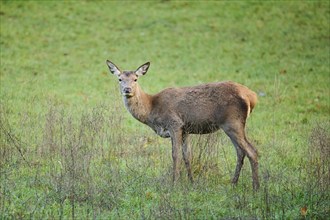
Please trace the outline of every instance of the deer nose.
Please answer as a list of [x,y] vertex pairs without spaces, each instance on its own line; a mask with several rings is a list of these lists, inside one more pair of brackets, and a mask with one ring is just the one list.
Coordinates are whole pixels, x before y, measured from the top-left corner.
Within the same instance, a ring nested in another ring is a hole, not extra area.
[[132,92],[132,89],[128,87],[127,87],[123,89],[123,93],[124,93],[128,94]]

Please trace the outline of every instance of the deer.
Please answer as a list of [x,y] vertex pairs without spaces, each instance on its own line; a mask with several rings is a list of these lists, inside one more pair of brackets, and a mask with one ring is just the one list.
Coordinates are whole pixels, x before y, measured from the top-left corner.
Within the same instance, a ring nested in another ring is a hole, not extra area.
[[209,83],[189,87],[171,88],[167,88],[154,95],[147,94],[142,90],[137,81],[142,76],[146,74],[150,66],[150,62],[145,63],[133,71],[123,71],[116,66],[112,61],[106,59],[106,63],[111,73],[118,77],[120,90],[126,108],[135,119],[153,129],[156,134],[163,138],[171,138],[172,150],[173,169],[172,173],[173,183],[175,184],[179,178],[181,153],[183,158],[189,180],[193,183],[193,178],[191,166],[189,144],[189,136],[192,134],[207,134],[215,132],[221,128],[230,139],[236,150],[237,158],[236,166],[234,175],[231,181],[234,186],[237,184],[245,156],[247,156],[249,160],[252,172],[252,184],[254,190],[258,190],[259,186],[258,169],[258,153],[256,149],[248,140],[246,136],[245,129],[246,121],[255,106],[257,102],[257,94],[245,86],[232,81],[228,81]]

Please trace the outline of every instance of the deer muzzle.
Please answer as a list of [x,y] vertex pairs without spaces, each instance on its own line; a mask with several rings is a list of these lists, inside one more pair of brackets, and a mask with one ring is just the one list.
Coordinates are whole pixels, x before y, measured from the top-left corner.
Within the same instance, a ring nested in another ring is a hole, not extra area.
[[125,87],[122,92],[124,96],[130,96],[128,97],[133,96],[132,89],[128,87]]

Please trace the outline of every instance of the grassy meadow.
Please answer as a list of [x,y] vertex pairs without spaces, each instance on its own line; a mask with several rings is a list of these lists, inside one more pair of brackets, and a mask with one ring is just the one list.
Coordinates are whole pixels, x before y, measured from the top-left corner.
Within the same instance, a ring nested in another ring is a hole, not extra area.
[[[329,219],[330,209],[330,6],[329,1],[273,1],[269,2],[221,1],[47,1],[0,1],[0,219]],[[257,92],[259,101],[247,123],[247,135],[259,152],[259,174],[261,185],[259,192],[252,191],[250,164],[246,158],[237,188],[229,184],[236,165],[236,153],[228,137],[221,131],[211,135],[196,136],[192,139],[194,183],[190,185],[183,165],[179,183],[173,188],[171,181],[172,160],[170,140],[158,137],[151,129],[135,120],[123,106],[116,77],[110,74],[105,63],[107,58],[123,69],[133,70],[147,61],[152,62],[148,73],[139,79],[140,86],[148,93],[155,93],[167,87],[189,86],[209,82],[232,80],[245,85]]]

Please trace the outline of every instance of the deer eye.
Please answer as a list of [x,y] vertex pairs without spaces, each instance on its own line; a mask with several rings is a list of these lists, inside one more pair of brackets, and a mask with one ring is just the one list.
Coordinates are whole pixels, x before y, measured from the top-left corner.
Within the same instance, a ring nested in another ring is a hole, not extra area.
[[134,79],[134,82],[138,81],[136,80],[138,79]]
[[119,79],[119,82],[123,81],[121,80],[123,79]]

